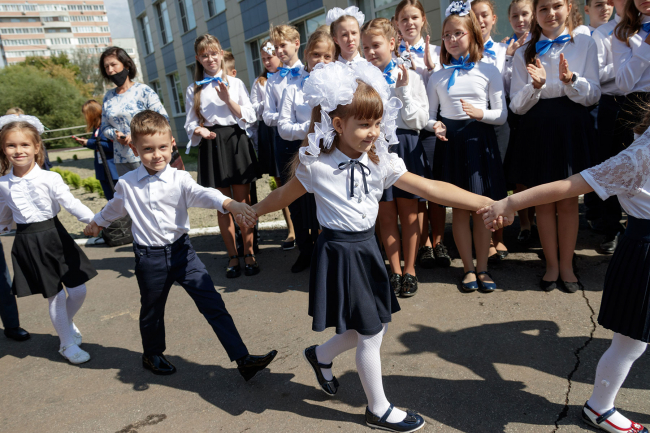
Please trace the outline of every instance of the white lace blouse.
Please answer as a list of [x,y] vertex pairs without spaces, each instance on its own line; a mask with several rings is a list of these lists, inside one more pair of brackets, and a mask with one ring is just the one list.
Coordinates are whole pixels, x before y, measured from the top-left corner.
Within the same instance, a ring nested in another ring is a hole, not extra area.
[[5,176],[0,177],[0,229],[4,230],[14,221],[18,224],[26,224],[40,222],[51,219],[59,213],[62,206],[80,221],[87,224],[91,222],[94,214],[91,210],[74,197],[69,188],[58,173],[44,170],[37,165],[23,177],[18,177],[13,174],[13,170]]
[[[407,171],[403,160],[395,154],[383,155],[378,166],[372,162],[364,152],[358,161],[366,166],[365,170],[368,193],[366,195],[360,166],[356,165],[339,168],[339,164],[349,163],[351,159],[336,148],[331,153],[314,156],[307,153],[308,147],[301,147],[299,151],[300,163],[297,168],[295,175],[309,193],[314,193],[317,206],[317,217],[321,226],[334,230],[351,231],[364,231],[375,225],[383,190],[390,187]],[[354,181],[350,180],[354,170]]]
[[650,219],[650,129],[638,138],[626,149],[601,164],[581,172],[582,177],[594,190],[603,201],[612,195],[617,195],[621,205],[627,214],[640,219]]

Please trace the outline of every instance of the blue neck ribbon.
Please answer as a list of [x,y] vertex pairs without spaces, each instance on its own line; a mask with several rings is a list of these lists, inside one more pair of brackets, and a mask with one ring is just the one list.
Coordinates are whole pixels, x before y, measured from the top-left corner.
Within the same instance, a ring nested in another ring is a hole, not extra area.
[[301,67],[297,66],[293,68],[279,67],[278,70],[279,73],[282,78],[286,77],[290,72],[292,77],[296,77],[300,75],[300,71]]
[[271,77],[271,76],[275,74],[274,72],[267,72],[266,77],[267,75],[267,79]]
[[518,40],[518,38],[516,34],[514,34],[507,40],[506,44],[508,45],[514,40],[516,43]]
[[488,54],[494,57],[496,57],[496,55],[495,51],[491,49],[494,45],[493,41],[491,40],[484,44],[484,53]]
[[571,40],[571,36],[567,34],[566,35],[562,35],[557,38],[552,40],[548,39],[549,40],[538,41],[536,44],[536,53],[540,55],[540,56],[546,54],[550,49],[553,44],[564,44]]
[[[419,54],[423,54],[425,50],[425,49],[424,45],[422,45],[418,48],[416,48],[412,46],[410,48],[410,52],[418,53]],[[407,50],[406,49],[405,45],[401,44],[400,43],[399,50],[400,54]]]
[[468,62],[469,58],[469,54],[465,55],[467,56],[462,56],[457,60],[453,58],[451,60],[452,65],[443,65],[444,69],[454,69],[448,83],[447,90],[449,90],[455,83],[456,77],[460,69],[469,71],[474,68],[475,64],[474,62]]
[[389,85],[395,83],[395,79],[394,81],[391,76],[391,72],[394,68],[396,64],[394,60],[391,60],[389,64],[387,65],[383,71],[383,74],[386,81]]
[[650,22],[649,22],[642,24],[641,29],[642,27],[642,30],[648,33],[650,33]]
[[[200,81],[196,81],[195,84],[199,86],[201,86],[205,84],[209,84],[211,82],[216,81],[218,85],[219,84],[223,82],[224,82],[221,77],[207,77]],[[229,83],[225,82],[226,86],[228,86],[228,84]]]

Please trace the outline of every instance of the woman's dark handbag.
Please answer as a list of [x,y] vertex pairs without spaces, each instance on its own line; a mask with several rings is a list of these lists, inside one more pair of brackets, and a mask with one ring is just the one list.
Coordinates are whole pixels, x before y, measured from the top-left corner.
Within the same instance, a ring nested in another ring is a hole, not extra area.
[[172,157],[169,165],[174,168],[175,168],[179,170],[185,170],[184,164],[182,160],[181,156],[176,145],[174,145],[172,151]]
[[[133,243],[133,237],[131,229],[132,221],[128,214],[125,216],[112,222],[109,226],[102,229],[101,235],[107,245],[113,247]],[[98,139],[97,149],[101,156],[106,178],[114,193],[115,189],[112,177],[102,145]]]

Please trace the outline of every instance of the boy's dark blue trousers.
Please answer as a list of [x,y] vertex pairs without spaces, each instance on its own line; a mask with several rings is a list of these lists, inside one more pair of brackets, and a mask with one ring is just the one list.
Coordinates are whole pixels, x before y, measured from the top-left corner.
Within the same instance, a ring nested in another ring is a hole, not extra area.
[[248,352],[224,303],[204,265],[198,257],[186,233],[171,245],[152,247],[133,244],[136,263],[135,271],[141,294],[140,329],[145,355],[160,355],[166,350],[165,337],[164,313],[166,301],[171,287],[175,281],[186,290],[213,329],[228,355],[231,361],[247,356]]

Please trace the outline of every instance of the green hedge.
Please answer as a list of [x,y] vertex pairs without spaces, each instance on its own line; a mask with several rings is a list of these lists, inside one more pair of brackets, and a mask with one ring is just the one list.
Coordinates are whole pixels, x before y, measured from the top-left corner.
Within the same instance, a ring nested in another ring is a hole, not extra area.
[[79,175],[68,170],[65,170],[58,167],[55,167],[50,170],[61,175],[65,183],[73,189],[77,189],[83,187],[87,192],[91,193],[96,192],[102,197],[104,197],[104,192],[101,186],[100,181],[93,176],[82,180]]

